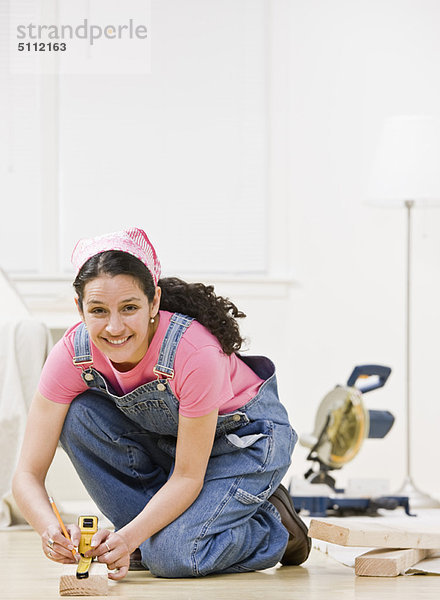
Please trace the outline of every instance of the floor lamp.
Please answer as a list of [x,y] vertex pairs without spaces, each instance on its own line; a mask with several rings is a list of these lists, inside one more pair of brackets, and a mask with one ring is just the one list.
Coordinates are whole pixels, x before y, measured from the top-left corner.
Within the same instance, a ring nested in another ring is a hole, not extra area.
[[412,211],[419,207],[429,208],[440,207],[440,118],[421,116],[396,116],[386,119],[375,157],[367,195],[374,204],[386,207],[396,207],[406,210],[407,235],[405,251],[406,255],[406,338],[405,342],[406,358],[405,366],[406,386],[406,474],[405,479],[397,494],[409,497],[411,508],[440,507],[440,503],[430,496],[417,488],[413,481],[411,467],[411,293]]

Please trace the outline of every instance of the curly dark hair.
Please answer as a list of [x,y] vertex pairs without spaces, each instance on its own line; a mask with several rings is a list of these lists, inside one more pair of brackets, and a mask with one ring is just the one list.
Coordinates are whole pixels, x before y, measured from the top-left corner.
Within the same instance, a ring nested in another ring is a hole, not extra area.
[[[244,340],[241,336],[236,319],[247,316],[237,308],[229,299],[215,294],[213,286],[200,283],[189,283],[175,277],[167,277],[159,280],[158,284],[162,291],[160,308],[170,312],[178,312],[194,318],[211,332],[218,340],[224,353],[229,355],[240,350]],[[93,256],[82,266],[73,284],[77,294],[79,307],[83,311],[83,296],[86,283],[103,274],[114,276],[122,274],[132,276],[137,282],[151,304],[155,293],[155,286],[151,274],[145,265],[138,259],[132,255],[121,251],[111,250]]]

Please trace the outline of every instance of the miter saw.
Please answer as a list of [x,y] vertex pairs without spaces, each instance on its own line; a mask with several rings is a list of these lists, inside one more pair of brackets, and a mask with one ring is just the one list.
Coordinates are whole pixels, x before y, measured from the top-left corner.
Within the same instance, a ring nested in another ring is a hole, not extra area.
[[[384,386],[391,372],[389,367],[378,365],[362,365],[354,368],[345,386],[338,385],[324,397],[318,409],[313,434],[300,436],[300,444],[311,449],[306,459],[312,461],[312,467],[303,475],[309,484],[323,484],[328,493],[320,496],[313,493],[299,496],[291,490],[296,510],[306,508],[311,514],[323,516],[330,509],[341,512],[366,512],[374,513],[379,508],[395,508],[402,505],[409,515],[408,497],[389,496],[378,498],[345,498],[342,489],[337,489],[335,479],[328,472],[340,469],[356,456],[366,438],[384,438],[390,430],[394,422],[394,416],[387,410],[369,410],[364,407],[363,394]],[[311,485],[308,490],[318,489]]]

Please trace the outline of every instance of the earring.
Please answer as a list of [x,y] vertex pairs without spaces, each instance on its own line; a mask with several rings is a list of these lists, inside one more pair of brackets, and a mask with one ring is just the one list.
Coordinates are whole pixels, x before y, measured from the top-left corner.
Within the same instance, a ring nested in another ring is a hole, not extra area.
[[150,319],[150,323],[153,324],[155,320],[155,317],[151,317]]

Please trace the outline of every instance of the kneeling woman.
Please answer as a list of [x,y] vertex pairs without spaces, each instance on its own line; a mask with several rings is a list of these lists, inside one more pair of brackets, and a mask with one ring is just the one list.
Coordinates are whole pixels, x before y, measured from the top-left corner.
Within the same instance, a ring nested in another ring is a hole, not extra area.
[[[235,317],[244,317],[227,299],[215,296],[212,288],[171,278],[160,279],[160,262],[144,231],[135,228],[78,242],[71,259],[78,272],[74,283],[81,322],[70,329],[53,348],[46,362],[30,412],[23,446],[13,485],[14,496],[25,517],[41,536],[45,554],[56,562],[73,562],[70,541],[65,538],[48,502],[44,481],[59,440],[92,498],[115,527],[115,532],[100,530],[94,537],[93,555],[116,571],[108,576],[117,580],[125,576],[133,560],[159,577],[188,577],[263,569],[282,563],[301,564],[311,551],[306,528],[295,512],[289,496],[280,483],[289,466],[296,437],[278,397],[273,364],[267,358],[238,356],[242,340]],[[77,526],[69,525],[73,545],[78,545],[80,533]]]

